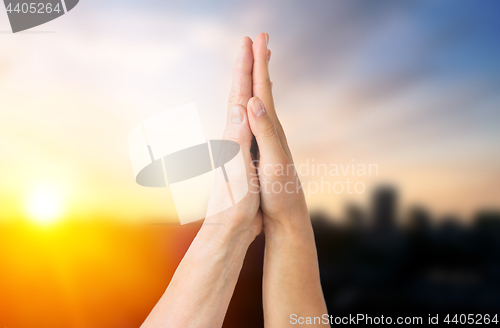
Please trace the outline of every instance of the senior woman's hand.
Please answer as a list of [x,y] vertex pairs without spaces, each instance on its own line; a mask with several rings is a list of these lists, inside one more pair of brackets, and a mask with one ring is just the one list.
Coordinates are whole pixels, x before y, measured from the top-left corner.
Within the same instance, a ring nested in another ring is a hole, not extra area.
[[[249,191],[242,200],[229,209],[207,218],[176,271],[165,293],[147,318],[142,327],[217,328],[221,327],[249,245],[262,228],[262,216],[259,209],[260,199],[258,188],[252,187],[249,182]],[[240,144],[245,166],[240,169],[245,172],[229,172],[248,180],[256,173],[252,167],[250,151],[252,137],[245,105],[251,97],[252,89],[252,69],[253,65],[252,42],[249,38],[244,38],[240,45],[240,52],[235,64],[232,88],[229,100],[227,125],[224,135],[224,139],[236,141]],[[217,203],[220,194],[228,192],[227,186],[219,184],[222,179],[218,179],[219,183],[213,192],[209,204]],[[238,183],[245,184],[245,181],[233,181],[238,189]]]
[[226,173],[230,180],[227,187],[223,176],[219,176],[214,187],[208,207],[219,207],[221,197],[227,194],[229,185],[229,192],[235,195],[238,191],[247,190],[248,185],[248,191],[242,200],[238,202],[228,209],[213,216],[206,218],[203,229],[222,230],[243,242],[250,243],[262,231],[262,214],[259,208],[260,204],[259,186],[255,182],[257,175],[252,162],[251,150],[253,135],[250,129],[246,105],[252,95],[252,75],[253,63],[252,40],[245,36],[240,42],[240,51],[233,69],[233,80],[229,96],[226,128],[223,135],[223,139],[237,142],[240,146],[243,158],[244,166],[225,167]]

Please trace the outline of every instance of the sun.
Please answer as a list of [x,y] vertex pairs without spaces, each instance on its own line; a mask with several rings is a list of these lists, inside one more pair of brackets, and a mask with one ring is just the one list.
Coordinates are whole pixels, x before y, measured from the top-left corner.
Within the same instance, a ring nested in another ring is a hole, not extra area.
[[53,223],[61,218],[63,211],[63,197],[61,191],[54,185],[45,183],[37,186],[31,191],[27,199],[26,208],[29,217],[36,223],[44,225]]

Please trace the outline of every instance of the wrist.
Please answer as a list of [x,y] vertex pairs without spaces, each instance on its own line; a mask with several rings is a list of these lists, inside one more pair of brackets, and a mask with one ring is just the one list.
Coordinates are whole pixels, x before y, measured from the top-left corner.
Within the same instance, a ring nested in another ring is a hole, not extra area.
[[312,232],[312,226],[308,212],[307,211],[299,211],[285,217],[276,218],[272,218],[264,216],[264,229],[266,240],[273,239],[285,239],[298,237],[304,235],[310,235]]
[[219,247],[234,247],[238,244],[238,248],[243,247],[247,249],[255,237],[255,236],[252,237],[250,230],[243,230],[235,229],[222,223],[209,223],[205,222],[202,226],[199,231],[197,236],[205,242],[203,243],[209,243]]

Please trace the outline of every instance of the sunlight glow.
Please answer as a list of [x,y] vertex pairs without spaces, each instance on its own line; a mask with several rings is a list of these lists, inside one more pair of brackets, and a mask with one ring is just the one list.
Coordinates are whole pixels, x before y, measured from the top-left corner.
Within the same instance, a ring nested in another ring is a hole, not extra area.
[[45,225],[46,224],[50,224],[56,222],[62,216],[63,208],[63,199],[62,194],[56,186],[49,184],[41,184],[32,190],[27,200],[26,209],[29,216],[34,222]]

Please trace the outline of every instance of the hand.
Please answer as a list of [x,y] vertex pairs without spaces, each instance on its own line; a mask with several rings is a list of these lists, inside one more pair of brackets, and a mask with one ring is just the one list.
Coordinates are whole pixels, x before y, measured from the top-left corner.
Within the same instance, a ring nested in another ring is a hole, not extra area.
[[[253,97],[249,101],[247,110],[252,131],[255,136],[259,150],[259,159],[257,168],[261,191],[261,205],[266,241],[263,274],[263,302],[265,326],[269,328],[287,327],[292,326],[289,320],[290,313],[300,313],[305,316],[320,317],[327,312],[321,287],[314,234],[308,212],[304,194],[296,172],[284,132],[276,114],[272,93],[272,84],[270,80],[268,66],[270,53],[267,47],[269,35],[262,33],[255,40],[253,44],[254,65],[253,70]],[[323,325],[311,325],[318,328]]]
[[[314,237],[308,215],[303,192],[294,170],[287,174],[278,174],[265,168],[288,168],[293,162],[282,128],[274,110],[268,68],[270,53],[267,49],[268,34],[260,34],[254,43],[248,38],[242,39],[240,53],[234,68],[233,83],[229,99],[228,119],[223,138],[237,142],[240,146],[245,168],[239,168],[240,172],[226,172],[241,177],[242,181],[229,179],[232,187],[248,183],[248,191],[241,201],[224,211],[207,218],[180,264],[166,291],[144,323],[142,327],[221,327],[249,245],[260,232],[264,221],[266,236],[263,277],[263,302],[265,326],[270,328],[290,326],[288,319],[290,313],[302,313],[311,316],[320,316],[327,312],[321,289]],[[224,179],[219,176],[209,204],[216,206],[227,192]],[[259,173],[253,165],[251,155],[252,131],[256,139],[260,153]],[[285,191],[275,192],[265,186],[274,184],[296,188],[289,193]],[[285,233],[276,233],[278,227],[293,228],[278,230]],[[263,188],[259,194],[259,181]]]
[[259,159],[256,166],[261,190],[261,207],[264,218],[264,227],[266,234],[278,228],[285,227],[290,227],[301,223],[303,218],[309,219],[305,197],[298,177],[296,173],[292,158],[283,129],[280,123],[275,110],[272,92],[272,83],[270,79],[268,65],[271,53],[267,47],[269,36],[265,33],[260,33],[253,43],[253,52],[254,60],[252,76],[253,80],[252,88],[253,96],[248,103],[248,115],[251,129],[256,139],[259,149]]
[[[259,188],[251,180],[256,178],[255,169],[252,164],[252,160],[250,150],[253,136],[250,129],[246,106],[252,94],[252,68],[253,64],[252,43],[251,38],[245,37],[240,41],[240,51],[233,70],[233,80],[228,103],[228,110],[227,123],[223,139],[237,142],[240,146],[246,168],[224,168],[231,171],[226,172],[231,177],[246,177],[248,181],[231,181],[231,187],[234,192],[239,187],[245,188],[248,184],[248,191],[245,197],[229,209],[207,218],[204,223],[204,228],[218,231],[222,228],[226,232],[240,240],[243,235],[243,240],[250,244],[261,231],[262,227],[262,214],[259,209],[260,203]],[[209,202],[209,208],[213,206],[217,207],[222,195],[227,194],[227,187],[222,176],[218,178]],[[245,173],[233,171],[243,169]]]

